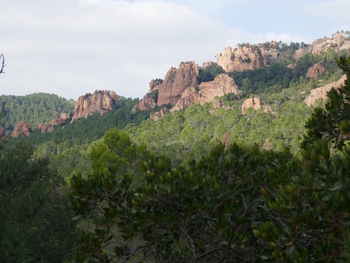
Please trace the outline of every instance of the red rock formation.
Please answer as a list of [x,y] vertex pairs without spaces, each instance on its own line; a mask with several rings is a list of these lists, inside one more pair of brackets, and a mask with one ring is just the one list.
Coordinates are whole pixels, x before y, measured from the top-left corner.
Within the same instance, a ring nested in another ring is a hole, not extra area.
[[255,70],[267,65],[267,60],[269,56],[275,57],[279,56],[278,55],[277,51],[272,49],[268,51],[263,48],[263,46],[250,45],[248,44],[235,49],[230,47],[226,47],[223,52],[216,56],[217,64],[221,66],[226,72],[230,72],[237,71],[239,72],[247,70]]
[[321,64],[323,63],[317,63],[315,64],[307,70],[306,77],[316,79],[324,72],[325,72],[325,69],[323,65]]
[[313,107],[314,107],[319,99],[323,99],[323,102],[325,102],[327,98],[327,94],[332,88],[339,89],[344,83],[346,79],[346,75],[345,74],[342,78],[335,82],[330,83],[322,87],[317,88],[310,91],[310,95],[306,97],[304,101],[308,106]]
[[72,120],[72,122],[80,118],[86,118],[96,112],[98,112],[102,115],[107,112],[113,109],[119,102],[119,98],[114,91],[102,90],[104,91],[97,91],[92,94],[87,94],[84,96],[80,96],[76,102]]
[[51,122],[46,122],[42,124],[38,124],[36,127],[36,129],[41,130],[42,133],[51,132],[53,132],[56,126],[62,125],[64,123],[70,118],[70,114],[68,113],[61,113],[60,117],[59,118],[55,118],[50,121]]
[[15,128],[13,132],[12,131],[12,136],[13,138],[17,138],[19,135],[23,135],[27,137],[30,136],[31,131],[32,133],[32,128],[30,124],[29,124],[25,121],[21,121],[17,123]]
[[157,105],[155,99],[158,95],[153,93],[147,93],[143,98],[143,99],[139,101],[139,103],[135,105],[132,109],[133,114],[134,113],[138,110],[143,111],[148,110],[153,108]]
[[149,93],[151,93],[157,90],[159,90],[159,86],[162,84],[163,80],[159,79],[153,79],[149,84],[150,90],[149,88]]
[[239,95],[241,92],[235,83],[232,78],[225,74],[221,74],[216,76],[214,80],[209,82],[203,82],[197,87],[192,87],[187,89],[182,93],[181,97],[173,107],[170,111],[172,112],[183,109],[183,108],[188,107],[194,104],[199,104],[203,105],[205,103],[214,101],[216,97],[220,97],[230,93],[235,93],[233,94]]
[[167,110],[166,108],[162,108],[161,110],[151,115],[150,118],[154,121],[155,121],[164,116],[167,111]]
[[[242,106],[242,115],[246,115],[247,114],[247,110],[250,108],[254,109],[256,111],[262,110],[261,109],[260,99],[258,98],[254,98],[254,97],[245,100]],[[268,105],[263,105],[262,112],[266,114],[269,112],[272,114],[275,114],[275,111]]]
[[222,144],[226,146],[230,145],[231,143],[230,135],[226,132],[223,136],[222,140]]
[[192,87],[196,87],[198,85],[197,78],[199,75],[199,67],[193,62],[180,63],[179,69],[172,67],[168,72],[164,80],[161,85],[159,85],[158,93],[158,97],[157,104],[160,105],[164,105],[168,104],[173,105],[180,99],[182,93],[187,89]]
[[252,97],[254,98],[249,98],[245,100],[242,106],[242,114],[245,115],[247,114],[247,110],[250,108],[254,109],[255,111],[260,110],[261,106],[260,104],[260,100],[261,99],[257,98]]
[[132,113],[134,113],[138,110],[143,111],[148,110],[154,108],[157,104],[159,88],[163,81],[164,80],[158,79],[154,80],[153,78],[149,84],[149,91],[138,104],[135,105],[132,110]]
[[140,111],[148,110],[153,108],[157,105],[172,105],[176,104],[185,90],[192,87],[196,87],[198,84],[197,79],[199,75],[199,67],[193,62],[184,62],[180,64],[178,69],[173,67],[168,71],[165,77],[164,81],[158,80],[152,80],[150,83],[150,87],[149,91],[138,104],[136,104],[132,110],[133,113],[137,110],[142,110]]
[[0,127],[0,138],[7,138],[7,133],[5,129],[1,126]]
[[345,49],[347,50],[350,49],[350,40],[348,40],[341,34],[337,34],[332,38],[321,38],[314,41],[311,45],[306,48],[300,49],[295,52],[294,56],[297,60],[298,59],[307,53],[318,54],[324,54],[327,52],[328,48],[331,48],[337,51]]

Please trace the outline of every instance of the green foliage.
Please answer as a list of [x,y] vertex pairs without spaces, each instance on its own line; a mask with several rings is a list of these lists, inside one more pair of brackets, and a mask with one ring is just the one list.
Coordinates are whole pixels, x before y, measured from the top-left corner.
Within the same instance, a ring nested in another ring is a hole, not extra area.
[[[272,61],[269,67],[265,67],[255,70],[251,70],[240,72],[234,72],[230,74],[233,78],[240,89],[244,91],[245,94],[266,92],[267,91],[273,92],[277,92],[284,88],[288,88],[291,80],[294,76],[292,70],[282,63],[278,61]],[[278,89],[271,90],[270,87],[276,86],[278,85]]]
[[[80,242],[80,248],[76,258],[78,262],[83,261],[88,255],[96,260],[109,262],[139,256],[149,256],[148,252],[158,262],[177,262],[188,261],[215,262],[229,258],[239,261],[251,261],[256,259],[262,249],[257,243],[252,231],[254,225],[266,218],[266,208],[264,202],[266,192],[273,192],[280,181],[285,181],[289,174],[294,174],[297,168],[292,156],[288,151],[278,154],[271,152],[262,152],[256,147],[247,150],[232,144],[227,150],[221,145],[216,146],[209,155],[198,162],[191,162],[187,165],[173,168],[169,159],[162,157],[155,157],[137,148],[124,133],[114,131],[106,134],[105,138],[91,153],[94,171],[90,176],[75,175],[72,179],[71,205],[76,216],[89,220],[89,227],[83,232]],[[113,247],[108,247],[109,241],[120,239],[125,240],[119,242]],[[136,246],[131,240],[142,239]]]
[[[303,84],[305,81],[305,77],[308,69],[316,63],[322,63],[326,70],[326,72],[323,77],[325,78],[330,75],[334,74],[338,72],[338,67],[336,62],[337,58],[345,54],[345,51],[337,52],[330,48],[324,56],[308,53],[304,55],[296,61],[294,57],[293,58],[294,53],[289,53],[285,51],[276,59],[271,59],[268,67],[263,67],[256,70],[249,70],[241,72],[234,72],[229,74],[235,81],[238,86],[246,95],[264,93],[273,93],[281,91],[281,90],[297,84]],[[291,69],[290,65],[294,65]]]
[[46,157],[58,154],[70,148],[78,147],[89,144],[101,138],[109,130],[115,128],[122,129],[129,123],[137,124],[149,117],[149,112],[138,112],[134,114],[131,113],[131,108],[139,101],[136,99],[124,99],[122,98],[120,102],[121,106],[115,110],[101,116],[97,113],[91,116],[86,119],[82,118],[75,121],[64,127],[57,127],[54,132],[42,134],[40,131],[36,130],[32,133],[30,137],[20,137],[14,140],[9,140],[10,146],[17,142],[29,142],[37,146],[37,155]]
[[[325,109],[316,109],[307,124],[307,132],[304,139],[301,162],[302,172],[291,177],[289,182],[280,185],[278,195],[267,200],[272,217],[257,228],[255,234],[263,239],[267,248],[264,257],[272,261],[297,262],[301,261],[324,262],[346,262],[350,260],[349,247],[349,234],[348,230],[350,219],[350,211],[347,204],[350,200],[349,192],[350,158],[350,152],[347,146],[348,136],[347,138],[349,116],[348,111],[348,99],[350,87],[350,82],[346,81],[345,86],[340,89],[339,93],[333,90],[329,94]],[[350,58],[339,58],[339,65],[347,74],[348,79],[350,76]],[[336,146],[339,152],[334,152],[331,146]],[[272,232],[274,236],[268,234]]]
[[0,262],[59,262],[69,258],[74,240],[74,227],[70,218],[70,214],[64,194],[62,191],[62,180],[48,169],[48,159],[32,159],[32,154],[33,150],[31,146],[26,144],[18,144],[13,148],[0,151]]
[[71,180],[71,194],[70,192],[71,207],[75,215],[74,220],[82,219],[80,228],[81,234],[79,239],[80,245],[75,258],[77,262],[84,262],[86,258],[94,259],[100,262],[107,262],[115,253],[119,253],[118,246],[111,250],[109,244],[112,239],[117,242],[116,230],[121,232],[121,228],[125,229],[129,229],[128,218],[116,217],[116,215],[132,213],[129,206],[130,201],[132,197],[132,189],[136,187],[140,184],[140,169],[144,162],[152,156],[143,145],[138,146],[131,141],[129,136],[125,132],[121,132],[114,129],[114,130],[107,132],[102,141],[93,147],[90,156],[92,164],[93,170],[91,174],[84,174],[79,173],[74,175]]
[[4,118],[0,122],[3,127],[7,130],[12,131],[18,121],[24,120],[31,124],[34,128],[38,124],[50,121],[54,118],[59,117],[60,113],[65,112],[72,112],[75,105],[65,99],[53,94],[39,93],[23,96],[6,96],[4,95],[0,96],[0,105],[4,114]]
[[214,80],[215,77],[220,74],[224,73],[224,72],[223,68],[215,63],[211,63],[211,64],[205,67],[201,67],[199,70],[198,84],[200,84],[202,82],[208,82]]
[[[328,99],[324,108],[316,108],[306,125],[308,131],[304,138],[304,146],[322,138],[332,142],[337,147],[341,149],[350,138],[349,131],[350,133],[349,126],[350,106],[348,102],[350,98],[350,81],[348,76],[345,85],[338,90],[332,89],[328,94]],[[338,62],[341,68],[350,76],[350,58],[341,57]]]
[[[350,258],[349,241],[350,211],[348,205],[350,201],[350,151],[348,147],[348,92],[350,85],[348,80],[339,93],[331,92],[321,119],[323,125],[317,126],[315,119],[320,116],[317,109],[308,123],[304,144],[298,160],[287,147],[278,152],[261,150],[258,145],[246,147],[233,144],[228,147],[218,144],[199,161],[191,160],[185,164],[172,166],[169,158],[152,156],[145,148],[138,148],[125,133],[114,131],[107,133],[103,141],[92,149],[93,174],[87,175],[76,174],[72,179],[71,206],[77,218],[83,218],[84,228],[76,258],[77,262],[84,262],[87,258],[101,262],[132,261],[138,262],[148,258],[157,262],[348,262]],[[339,63],[350,78],[350,58],[341,58]],[[199,109],[192,108],[192,112],[185,111],[185,115],[177,114],[173,120],[183,125],[185,116]],[[331,147],[335,143],[339,152],[333,152]]]
[[[234,142],[240,145],[252,145],[257,144],[264,148],[274,149],[278,151],[282,151],[284,146],[290,146],[294,154],[299,151],[300,142],[303,136],[305,121],[311,115],[312,109],[306,106],[298,90],[291,89],[284,91],[277,94],[262,96],[260,100],[269,104],[276,112],[274,115],[250,110],[246,116],[242,115],[241,105],[243,104],[243,100],[227,100],[223,101],[232,109],[219,108],[214,111],[210,104],[202,105],[194,105],[182,111],[177,111],[172,115],[169,114],[156,121],[149,120],[144,122],[139,125],[128,125],[125,130],[132,135],[132,138],[138,143],[146,143],[153,152],[159,155],[164,155],[171,159],[174,163],[183,161],[183,159],[200,159],[203,155],[208,154],[211,148],[221,141],[225,133],[229,134],[231,142]],[[292,96],[296,98],[292,102],[290,99]]]

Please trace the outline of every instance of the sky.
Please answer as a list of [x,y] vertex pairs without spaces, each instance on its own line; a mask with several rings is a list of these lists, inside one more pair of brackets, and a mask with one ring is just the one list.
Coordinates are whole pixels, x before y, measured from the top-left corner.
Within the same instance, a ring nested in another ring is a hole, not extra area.
[[330,37],[337,31],[350,29],[350,0],[197,0],[192,1],[178,0],[171,1],[161,0],[58,0],[0,0],[0,51],[5,57],[5,74],[0,74],[0,95],[24,95],[41,92],[52,93],[65,98],[77,100],[79,96],[99,90],[112,90],[124,97],[141,98],[148,92],[150,80],[158,78],[164,78],[170,67],[178,67],[181,62],[194,61],[200,66],[207,61],[215,61],[215,55],[220,53],[226,46],[236,47],[238,43],[263,43],[267,41],[300,42],[310,43],[317,38]]

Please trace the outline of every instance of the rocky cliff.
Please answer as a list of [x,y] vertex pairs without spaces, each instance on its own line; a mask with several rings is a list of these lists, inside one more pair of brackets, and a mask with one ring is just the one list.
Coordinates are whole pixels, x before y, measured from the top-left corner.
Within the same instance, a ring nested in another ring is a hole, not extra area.
[[17,123],[15,128],[14,129],[12,133],[12,137],[15,138],[16,138],[20,135],[26,136],[26,137],[30,136],[31,131],[32,133],[32,128],[30,124],[25,121],[21,121]]
[[41,133],[52,132],[53,132],[56,126],[59,126],[63,124],[70,118],[70,114],[68,113],[62,113],[59,118],[55,118],[50,121],[51,122],[46,122],[42,124],[38,124],[36,127],[36,129],[41,131]]
[[157,105],[174,105],[180,98],[182,94],[186,89],[194,87],[198,85],[197,79],[199,75],[199,69],[198,65],[193,62],[188,62],[184,63],[181,63],[178,69],[174,68],[170,69],[165,77],[164,81],[158,86],[158,94]]
[[268,50],[265,49],[263,45],[254,45],[246,44],[234,49],[231,47],[226,47],[221,54],[216,55],[217,64],[221,66],[226,72],[230,72],[237,71],[239,72],[247,70],[253,70],[258,69],[267,65],[268,58],[271,56],[277,58],[279,54],[275,48],[278,42],[271,42]]
[[96,91],[92,94],[88,94],[79,97],[75,105],[75,108],[73,113],[72,122],[80,118],[86,118],[91,115],[97,112],[101,115],[113,109],[119,102],[119,98],[114,91],[102,90],[104,91]]
[[170,68],[166,75],[164,80],[152,80],[150,83],[150,87],[149,91],[138,104],[134,106],[133,111],[140,110],[142,111],[154,108],[157,104],[158,106],[165,105],[175,105],[180,98],[183,92],[187,89],[197,87],[198,83],[197,79],[199,75],[199,69],[198,65],[193,62],[184,62],[180,64],[178,69],[174,67]]
[[225,74],[221,74],[216,76],[214,80],[209,82],[203,82],[197,87],[192,87],[185,90],[182,94],[180,98],[170,111],[172,112],[183,109],[190,106],[194,104],[200,104],[202,105],[207,102],[211,102],[215,100],[215,97],[220,97],[232,93],[239,96],[241,92],[235,83],[232,78]]
[[327,93],[333,88],[337,89],[341,87],[340,86],[344,85],[344,83],[346,79],[346,75],[345,74],[342,78],[337,81],[330,83],[322,87],[316,88],[310,91],[310,94],[306,97],[304,101],[308,106],[313,107],[316,105],[318,100],[321,99],[322,99],[324,103],[327,98]]
[[303,48],[296,51],[294,56],[297,60],[298,59],[302,56],[308,53],[317,54],[324,54],[327,52],[328,48],[331,48],[337,51],[345,49],[348,50],[350,49],[350,40],[348,40],[341,34],[337,34],[332,38],[320,38],[316,40],[306,48]]
[[[158,106],[165,105],[169,105],[173,106],[169,112],[173,112],[195,104],[203,104],[207,102],[212,102],[216,97],[220,97],[227,94],[232,93],[238,95],[241,93],[232,78],[225,74],[221,74],[215,77],[214,81],[198,83],[199,67],[193,62],[187,62],[185,63],[181,63],[178,69],[174,68],[171,68],[166,75],[164,81],[158,80],[152,80],[150,83],[150,87],[149,91],[138,104],[134,106],[133,111],[140,110],[148,110],[154,108],[157,104]],[[165,112],[153,115],[153,118],[160,118]]]

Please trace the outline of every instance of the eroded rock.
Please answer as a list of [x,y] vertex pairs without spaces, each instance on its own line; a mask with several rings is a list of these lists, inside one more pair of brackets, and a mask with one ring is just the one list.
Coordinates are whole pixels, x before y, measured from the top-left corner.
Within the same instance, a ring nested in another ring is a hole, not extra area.
[[88,94],[79,97],[75,105],[75,108],[73,113],[72,122],[80,118],[86,118],[91,115],[97,112],[101,115],[105,114],[107,112],[112,110],[119,102],[119,98],[114,91],[102,90],[104,91],[96,91],[92,94]]
[[327,94],[332,88],[339,89],[344,83],[346,79],[346,75],[345,74],[342,78],[337,81],[330,83],[322,87],[316,88],[310,91],[310,94],[306,97],[304,101],[308,106],[312,107],[316,106],[318,100],[321,99],[322,99],[325,104],[325,102],[327,98]]
[[36,129],[41,131],[41,133],[52,132],[53,132],[56,126],[59,126],[63,124],[69,119],[70,119],[70,114],[68,113],[61,113],[60,117],[59,118],[55,118],[53,119],[49,122],[44,122],[46,123],[36,125]]
[[15,127],[12,133],[12,137],[15,138],[16,138],[20,135],[24,135],[23,136],[29,137],[32,131],[32,128],[30,124],[23,120],[23,121],[18,122]]
[[315,64],[307,70],[306,77],[309,78],[316,79],[322,74],[325,72],[325,69],[323,65],[321,64],[323,63],[317,63]]
[[186,90],[182,93],[181,97],[170,111],[172,112],[183,109],[190,106],[194,104],[199,104],[203,105],[205,103],[214,101],[216,97],[220,97],[232,93],[239,96],[241,92],[235,83],[232,78],[225,74],[221,74],[216,76],[214,80],[209,82],[203,82],[197,87],[193,87]]

